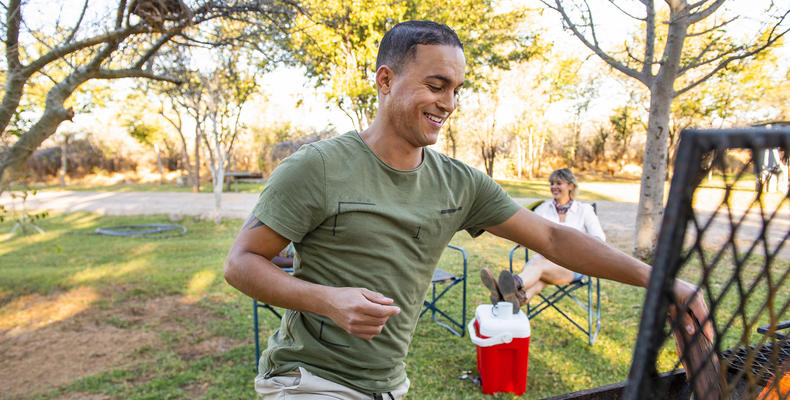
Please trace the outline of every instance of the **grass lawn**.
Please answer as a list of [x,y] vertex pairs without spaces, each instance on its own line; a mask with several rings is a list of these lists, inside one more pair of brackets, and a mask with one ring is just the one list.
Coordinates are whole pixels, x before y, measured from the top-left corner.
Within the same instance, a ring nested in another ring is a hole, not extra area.
[[[38,223],[47,233],[16,237],[0,242],[0,354],[0,387],[5,395],[46,399],[101,394],[113,398],[136,399],[187,398],[253,398],[252,380],[254,376],[251,301],[226,284],[220,272],[224,257],[242,221],[229,220],[220,225],[188,218],[181,222],[190,230],[184,236],[158,240],[122,238],[71,233],[93,231],[96,227],[166,221],[164,217],[102,217],[89,213],[55,214]],[[524,398],[538,398],[620,381],[626,377],[640,313],[643,291],[610,282],[603,282],[603,327],[595,347],[587,346],[585,337],[551,311],[533,321],[528,390]],[[407,365],[412,387],[410,398],[423,399],[488,398],[471,381],[458,379],[467,371],[476,372],[475,348],[468,337],[458,338],[432,322],[427,314],[418,324]],[[459,233],[452,242],[465,248],[470,255],[468,317],[473,317],[475,307],[488,298],[478,279],[480,268],[506,269],[508,242],[489,235],[473,240],[465,233]],[[271,333],[278,321],[269,313],[263,312],[263,335]],[[456,271],[461,265],[448,254],[441,267]],[[32,386],[26,385],[53,371],[62,371]],[[24,369],[26,360],[42,362],[38,368]],[[450,310],[461,302],[458,296],[448,298]],[[0,223],[0,232],[9,232],[11,222]],[[492,398],[512,398],[508,394]]]
[[[47,233],[13,237],[0,243],[0,390],[8,398],[60,399],[65,398],[153,399],[174,398],[237,399],[255,397],[252,386],[254,372],[251,300],[225,283],[221,272],[224,256],[243,221],[230,219],[219,225],[186,217],[181,223],[189,229],[187,235],[158,240],[120,238],[85,234],[99,227],[167,221],[167,217],[104,217],[88,213],[54,214],[37,223]],[[523,398],[536,399],[621,381],[626,379],[639,323],[644,290],[606,281],[602,283],[603,326],[596,345],[588,347],[586,337],[552,310],[532,320],[528,389]],[[410,399],[510,399],[512,395],[485,396],[472,381],[458,379],[469,371],[476,375],[475,347],[467,337],[457,338],[431,321],[428,314],[418,323],[406,368],[412,383]],[[488,235],[473,240],[463,231],[452,240],[469,254],[468,318],[473,317],[476,306],[488,300],[479,278],[479,268],[488,267],[496,271],[506,268],[510,242]],[[708,283],[714,292],[723,291],[729,263],[722,259]],[[738,293],[729,291],[717,312],[722,321],[737,304]],[[676,356],[673,346],[665,346],[659,357],[663,371],[674,368]],[[278,319],[263,310],[262,332],[265,338],[277,327]],[[442,269],[461,272],[455,254],[448,251],[440,263]],[[445,309],[460,310],[460,291],[458,287],[444,303]],[[748,304],[753,315],[766,296],[758,290]],[[10,232],[13,221],[0,223],[0,234]],[[683,276],[695,282],[696,273],[686,269]],[[743,279],[748,281],[758,274],[748,268]],[[779,304],[786,304],[789,293],[779,293]],[[787,261],[775,264],[779,271],[787,270]],[[729,331],[727,342],[734,342],[735,331]],[[755,259],[749,265],[760,266],[763,260]]]

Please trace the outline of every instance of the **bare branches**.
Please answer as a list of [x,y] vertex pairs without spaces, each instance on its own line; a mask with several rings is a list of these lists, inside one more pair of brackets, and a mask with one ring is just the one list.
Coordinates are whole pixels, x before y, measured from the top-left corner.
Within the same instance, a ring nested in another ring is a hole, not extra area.
[[738,49],[733,49],[727,52],[720,53],[716,57],[700,62],[704,55],[708,53],[716,42],[716,40],[710,40],[706,45],[697,55],[694,60],[681,67],[678,72],[678,76],[682,75],[689,70],[714,62],[737,50]]
[[[623,73],[638,80],[649,86],[648,76],[634,69],[628,67],[612,57],[607,53],[601,49],[596,40],[592,42],[588,39],[584,33],[580,31],[577,25],[573,22],[562,4],[562,0],[555,0],[553,5],[549,3],[545,0],[541,0],[546,6],[560,13],[566,28],[570,29],[573,34],[587,47],[591,50],[609,65]],[[595,39],[595,27],[591,23],[590,28]],[[587,13],[591,17],[591,13],[588,6]]]
[[626,11],[615,2],[615,0],[609,0],[610,3],[615,7],[622,13],[627,16],[638,21],[640,21],[647,22],[647,17],[643,18],[637,17],[633,15]]
[[732,51],[723,54],[711,60],[698,64],[699,66],[710,63],[715,60],[725,58],[719,64],[703,76],[692,82],[685,87],[676,91],[674,97],[681,95],[691,89],[695,87],[711,77],[721,70],[725,68],[732,62],[750,57],[768,48],[790,31],[789,27],[777,33],[777,30],[790,13],[789,9],[771,29],[768,33],[768,38],[762,44],[740,54],[737,54],[724,58],[728,54],[732,54]]
[[66,38],[63,43],[69,43],[73,39],[81,24],[83,20],[86,13],[86,11],[88,7],[88,0],[85,0],[80,16],[74,26],[71,32]]
[[59,46],[54,48],[29,64],[23,68],[31,74],[46,65],[68,54],[93,46],[121,39],[137,33],[145,32],[147,28],[141,24],[139,24],[119,30],[112,31],[83,40]]
[[726,0],[717,0],[707,8],[703,10],[697,12],[693,12],[694,9],[702,5],[705,1],[701,1],[692,5],[688,10],[692,12],[688,17],[689,25],[693,24],[702,20],[706,18],[715,12]]
[[138,61],[133,64],[132,68],[140,68],[160,50],[162,46],[163,46],[174,37],[177,33],[168,33],[159,38],[138,60]]
[[690,33],[687,34],[687,37],[692,37],[701,36],[709,33],[713,31],[717,30],[738,19],[740,17],[736,16],[732,18],[703,31],[700,32]]
[[120,69],[116,70],[104,69],[100,69],[91,76],[96,79],[110,79],[133,78],[143,78],[160,81],[164,81],[179,84],[184,83],[181,79],[169,76],[155,74],[155,73],[138,68],[130,68],[126,69]]

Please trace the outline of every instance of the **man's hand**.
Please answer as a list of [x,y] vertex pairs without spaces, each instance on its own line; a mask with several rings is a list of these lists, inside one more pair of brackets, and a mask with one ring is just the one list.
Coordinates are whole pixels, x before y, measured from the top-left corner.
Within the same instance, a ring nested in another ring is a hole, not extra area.
[[381,333],[384,325],[389,318],[400,313],[400,307],[392,306],[393,300],[379,293],[363,288],[333,288],[327,300],[328,311],[324,314],[340,327],[352,335],[368,340]]
[[[725,397],[723,388],[727,385],[721,379],[718,358],[713,347],[714,330],[709,316],[709,312],[699,288],[681,280],[675,280],[674,290],[679,307],[674,305],[670,306],[670,315],[673,333],[679,356],[687,375],[687,380],[693,383],[693,391],[696,398],[702,400],[717,400]],[[682,308],[688,303],[688,309]],[[683,312],[679,316],[678,312]],[[702,332],[698,332],[701,328]]]
[[[692,313],[694,317],[702,327],[703,333],[711,343],[714,339],[714,329],[709,315],[709,311],[702,294],[702,291],[698,287],[679,279],[675,279],[674,289],[678,304],[688,304],[688,311]],[[694,335],[696,324],[691,320],[689,315],[684,315],[677,319],[677,311],[675,307],[670,307],[670,314],[672,318],[680,323],[682,327],[689,336]]]

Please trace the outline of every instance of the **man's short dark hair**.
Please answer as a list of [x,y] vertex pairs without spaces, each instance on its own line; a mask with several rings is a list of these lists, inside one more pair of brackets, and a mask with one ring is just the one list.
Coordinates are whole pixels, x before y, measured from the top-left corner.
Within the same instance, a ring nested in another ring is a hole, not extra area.
[[463,45],[455,32],[446,25],[430,21],[406,21],[397,24],[384,35],[380,44],[377,57],[376,69],[383,65],[387,65],[397,72],[416,54],[416,45],[446,45],[453,46],[463,49]]

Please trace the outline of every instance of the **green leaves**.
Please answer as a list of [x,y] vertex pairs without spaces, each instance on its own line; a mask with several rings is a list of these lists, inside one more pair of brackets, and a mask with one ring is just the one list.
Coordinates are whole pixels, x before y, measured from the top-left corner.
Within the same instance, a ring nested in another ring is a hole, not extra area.
[[401,21],[427,19],[446,24],[455,30],[464,44],[467,63],[467,87],[479,89],[491,70],[509,68],[512,63],[527,60],[544,50],[538,36],[520,29],[527,15],[523,10],[502,12],[496,10],[492,1],[478,0],[451,0],[440,3],[417,0],[391,2],[382,6],[380,2],[368,0],[356,2],[310,0],[303,3],[305,12],[296,18],[288,39],[283,43],[292,61],[305,67],[311,77],[316,78],[317,85],[326,85],[329,89],[327,97],[351,118],[357,129],[364,129],[375,116],[377,93],[374,82],[377,50],[381,39],[388,29]]

